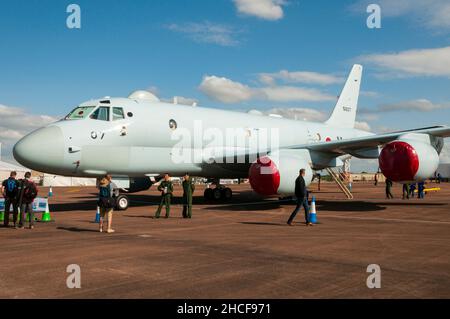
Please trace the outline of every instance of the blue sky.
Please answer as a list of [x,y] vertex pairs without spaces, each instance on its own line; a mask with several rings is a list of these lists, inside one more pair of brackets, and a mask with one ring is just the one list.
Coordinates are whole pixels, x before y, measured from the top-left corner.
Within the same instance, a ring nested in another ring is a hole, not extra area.
[[[6,145],[7,152],[14,140],[39,124],[65,114],[74,106],[83,101],[102,96],[126,96],[135,89],[153,89],[162,98],[180,96],[198,101],[201,106],[239,110],[259,109],[263,110],[288,108],[304,117],[319,120],[327,116],[334,105],[334,98],[339,94],[345,78],[353,63],[363,63],[365,68],[358,122],[374,131],[409,128],[434,124],[450,124],[450,52],[449,48],[450,32],[450,4],[445,0],[372,1],[381,5],[382,29],[368,29],[365,1],[293,0],[160,0],[144,1],[98,0],[94,1],[20,0],[12,1],[2,0],[0,4],[0,106],[0,114],[27,118],[32,124],[26,127],[16,119],[0,118],[0,127],[4,132],[0,137]],[[68,29],[66,8],[73,2],[81,7],[81,29]],[[262,74],[267,75],[272,83],[261,82]],[[328,81],[316,76],[328,76]]]

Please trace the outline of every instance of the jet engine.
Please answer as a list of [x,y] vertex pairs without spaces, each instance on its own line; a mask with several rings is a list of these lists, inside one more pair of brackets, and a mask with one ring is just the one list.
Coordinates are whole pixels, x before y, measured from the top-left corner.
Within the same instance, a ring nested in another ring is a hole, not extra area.
[[261,157],[250,166],[249,173],[249,181],[254,191],[264,196],[279,195],[293,195],[295,192],[295,181],[299,174],[299,170],[303,168],[306,170],[305,179],[306,186],[310,184],[312,180],[313,174],[311,167],[311,158],[308,150],[282,150],[277,152]]
[[437,169],[439,164],[439,154],[442,149],[443,141],[439,138],[436,139],[425,134],[409,134],[403,136],[397,140],[389,143],[383,147],[379,157],[379,166],[383,174],[388,178],[395,182],[401,182],[422,181],[433,176]]

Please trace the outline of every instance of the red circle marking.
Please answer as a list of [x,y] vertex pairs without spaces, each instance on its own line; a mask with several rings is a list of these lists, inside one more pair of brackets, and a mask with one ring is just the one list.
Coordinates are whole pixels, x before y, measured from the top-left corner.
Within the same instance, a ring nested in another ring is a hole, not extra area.
[[331,140],[331,138],[330,137],[326,137],[325,141],[328,142],[332,141]]
[[254,191],[262,195],[267,196],[278,194],[277,193],[280,183],[280,174],[274,162],[270,158],[266,156],[259,159],[254,163],[251,166],[249,170],[249,180],[252,187]]
[[379,158],[379,165],[381,170],[385,176],[395,182],[410,181],[414,180],[414,178],[419,168],[419,159],[416,150],[408,143],[399,141],[395,141],[386,145],[381,152]]

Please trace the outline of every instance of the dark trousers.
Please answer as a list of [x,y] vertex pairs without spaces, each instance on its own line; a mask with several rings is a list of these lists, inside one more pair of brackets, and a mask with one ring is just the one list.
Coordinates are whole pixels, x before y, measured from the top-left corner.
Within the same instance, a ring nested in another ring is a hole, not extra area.
[[305,211],[305,222],[308,223],[309,223],[309,207],[307,198],[306,197],[304,198],[298,198],[296,207],[292,213],[288,221],[288,223],[292,223],[297,214],[301,208],[303,205],[303,207]]
[[395,198],[394,197],[391,191],[391,188],[386,188],[386,198],[391,199]]
[[170,214],[171,196],[172,195],[163,195],[159,206],[156,212],[155,217],[158,218],[160,217],[161,211],[163,207],[164,205],[166,209],[166,213],[165,217],[168,218]]
[[9,226],[10,207],[12,204],[13,208],[13,221],[14,225],[16,225],[18,213],[18,204],[16,200],[12,199],[5,198],[5,203],[4,222],[4,226],[7,227]]
[[19,226],[22,227],[24,226],[26,213],[28,213],[29,221],[29,226],[34,226],[34,213],[32,209],[32,203],[22,203],[20,211],[20,221]]
[[189,197],[183,196],[183,210],[182,214],[183,218],[191,218],[192,216],[192,197]]

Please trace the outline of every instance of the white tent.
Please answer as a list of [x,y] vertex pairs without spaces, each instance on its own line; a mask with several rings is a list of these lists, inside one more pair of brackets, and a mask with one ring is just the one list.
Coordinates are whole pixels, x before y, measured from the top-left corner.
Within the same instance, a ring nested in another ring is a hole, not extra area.
[[10,172],[12,171],[16,171],[18,175],[17,177],[19,178],[23,178],[24,174],[28,171],[29,171],[27,168],[17,165],[5,162],[0,160],[0,180],[2,181],[10,177]]
[[55,187],[71,187],[92,186],[96,186],[96,179],[94,178],[88,178],[68,177],[55,175],[45,174],[43,176],[43,186],[50,187],[50,186]]

